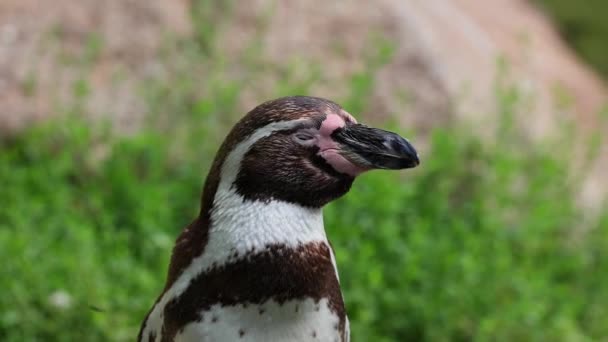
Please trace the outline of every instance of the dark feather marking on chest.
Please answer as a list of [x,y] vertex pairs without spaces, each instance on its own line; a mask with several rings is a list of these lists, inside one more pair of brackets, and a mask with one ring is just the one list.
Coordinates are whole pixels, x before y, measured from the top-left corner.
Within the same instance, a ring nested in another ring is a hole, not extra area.
[[186,325],[199,319],[200,312],[216,304],[230,306],[244,303],[261,304],[271,299],[281,304],[289,300],[311,298],[317,301],[326,297],[329,302],[329,309],[339,317],[340,332],[344,332],[345,320],[345,309],[339,285],[331,259],[330,248],[324,243],[310,243],[293,249],[282,245],[269,245],[265,250],[242,259],[213,269],[194,278],[184,293],[168,302],[164,311],[163,340],[170,340]]

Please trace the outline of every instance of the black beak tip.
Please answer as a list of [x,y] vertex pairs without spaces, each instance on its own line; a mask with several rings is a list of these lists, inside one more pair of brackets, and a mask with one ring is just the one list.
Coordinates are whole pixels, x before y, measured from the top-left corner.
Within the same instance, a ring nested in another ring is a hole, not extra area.
[[408,168],[412,168],[418,166],[420,163],[419,157],[417,153],[410,159],[410,162],[408,166]]
[[394,139],[390,144],[392,149],[399,158],[401,164],[399,168],[412,168],[417,166],[421,163],[417,152],[413,146],[404,138],[398,137],[398,139]]
[[401,159],[400,167],[397,168],[401,169],[405,169],[417,167],[420,163],[419,159],[417,155],[413,155],[415,156],[409,156]]

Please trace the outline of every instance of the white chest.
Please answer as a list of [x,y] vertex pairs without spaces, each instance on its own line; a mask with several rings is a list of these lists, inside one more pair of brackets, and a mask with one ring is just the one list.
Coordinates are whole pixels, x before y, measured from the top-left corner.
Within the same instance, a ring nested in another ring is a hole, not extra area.
[[215,305],[201,313],[203,318],[200,322],[194,322],[188,325],[176,336],[175,341],[189,342],[196,341],[245,341],[249,342],[268,341],[319,341],[340,342],[342,334],[339,330],[339,318],[328,308],[328,299],[322,299],[317,302],[311,299],[290,301],[280,304],[271,300],[259,305],[247,305],[227,306]]

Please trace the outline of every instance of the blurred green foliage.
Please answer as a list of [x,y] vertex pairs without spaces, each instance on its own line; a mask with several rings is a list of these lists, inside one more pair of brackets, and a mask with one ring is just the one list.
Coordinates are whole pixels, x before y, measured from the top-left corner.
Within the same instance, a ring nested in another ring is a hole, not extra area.
[[[499,83],[495,91],[500,104],[499,125],[494,139],[480,140],[464,127],[455,126],[433,132],[419,168],[405,173],[376,172],[361,176],[349,194],[326,208],[326,227],[335,247],[354,341],[590,341],[608,337],[608,273],[604,270],[608,260],[608,213],[592,221],[573,202],[581,179],[571,172],[570,132],[544,144],[532,144],[511,124],[517,112],[518,90]],[[219,142],[239,115],[234,108],[243,85],[251,80],[226,77],[220,58],[214,55],[212,40],[205,32],[194,44],[180,43],[177,83],[151,84],[143,91],[153,111],[145,128],[130,136],[116,136],[106,125],[93,125],[72,115],[28,129],[20,135],[0,141],[0,258],[3,262],[0,273],[0,341],[132,341],[136,335],[141,321],[161,290],[173,242],[178,233],[197,213],[202,182]],[[365,112],[376,69],[390,59],[391,47],[382,42],[377,55],[369,56],[368,69],[351,77],[348,95],[340,102],[351,112]],[[275,90],[276,97],[299,92],[304,94],[315,78],[293,81],[286,70],[285,77]],[[205,83],[197,82],[197,65],[205,67]],[[162,112],[172,113],[171,122],[163,121]],[[258,66],[253,56],[243,56]]]
[[605,19],[608,12],[608,2],[604,0],[588,0],[581,2],[566,0],[534,0],[538,3],[547,11],[554,20],[564,37],[584,59],[594,67],[606,78],[608,77],[608,20]]

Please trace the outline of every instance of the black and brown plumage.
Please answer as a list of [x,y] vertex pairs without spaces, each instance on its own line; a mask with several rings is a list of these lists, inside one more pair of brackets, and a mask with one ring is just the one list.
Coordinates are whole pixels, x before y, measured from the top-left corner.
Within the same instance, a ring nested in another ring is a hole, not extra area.
[[338,105],[326,99],[298,96],[282,98],[264,103],[254,109],[236,124],[220,148],[205,183],[200,214],[180,235],[174,248],[165,287],[142,324],[138,341],[349,341],[349,328],[334,257],[323,226],[322,209],[324,205],[348,192],[356,176],[370,169],[398,169],[414,167],[420,163],[416,151],[408,141],[394,133],[358,124],[355,119]]

